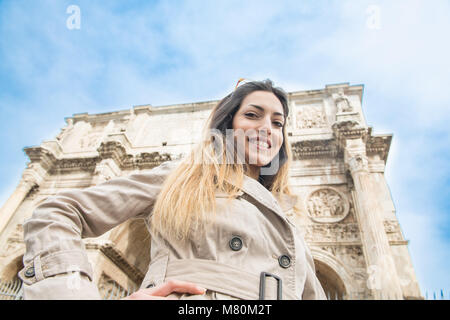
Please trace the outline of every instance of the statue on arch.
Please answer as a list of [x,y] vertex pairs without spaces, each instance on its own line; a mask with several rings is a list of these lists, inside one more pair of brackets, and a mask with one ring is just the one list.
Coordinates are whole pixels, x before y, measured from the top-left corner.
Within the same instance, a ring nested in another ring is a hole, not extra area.
[[338,111],[336,112],[340,113],[347,112],[351,112],[354,110],[353,109],[352,105],[351,105],[347,95],[344,94],[343,90],[341,90],[341,91],[332,95],[336,105]]

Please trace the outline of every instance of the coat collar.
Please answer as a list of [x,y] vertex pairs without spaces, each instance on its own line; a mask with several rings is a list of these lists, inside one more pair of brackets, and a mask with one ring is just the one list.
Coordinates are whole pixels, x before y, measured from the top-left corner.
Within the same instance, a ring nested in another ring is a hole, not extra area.
[[[284,216],[284,213],[292,209],[297,201],[297,196],[292,196],[285,194],[283,194],[277,197],[275,196],[258,181],[246,175],[244,175],[242,190],[244,192],[268,208],[275,212]],[[225,180],[230,183],[237,186],[231,179],[226,178]]]
[[[298,200],[298,196],[295,195],[291,196],[286,194],[275,196],[268,190],[258,181],[244,174],[243,186],[242,187],[242,192],[244,192],[271,210],[277,213],[282,215],[293,208]],[[233,180],[229,178],[224,178],[227,182],[237,186],[237,184]],[[221,196],[227,196],[229,195],[220,191],[216,191],[216,195]],[[180,160],[173,160],[174,165],[178,165]]]

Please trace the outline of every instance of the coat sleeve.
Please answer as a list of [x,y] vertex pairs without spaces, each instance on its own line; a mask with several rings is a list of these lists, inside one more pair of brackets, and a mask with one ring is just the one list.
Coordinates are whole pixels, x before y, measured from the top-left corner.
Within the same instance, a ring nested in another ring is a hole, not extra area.
[[99,236],[130,218],[147,217],[151,211],[165,179],[178,162],[170,161],[162,164],[146,173],[139,173],[113,179],[99,185],[80,190],[65,191],[48,198],[34,210],[31,217],[24,224],[24,239],[26,250],[23,259],[24,268],[17,274],[23,282],[24,299],[101,299],[98,290],[93,281],[93,271],[88,259],[82,238]]

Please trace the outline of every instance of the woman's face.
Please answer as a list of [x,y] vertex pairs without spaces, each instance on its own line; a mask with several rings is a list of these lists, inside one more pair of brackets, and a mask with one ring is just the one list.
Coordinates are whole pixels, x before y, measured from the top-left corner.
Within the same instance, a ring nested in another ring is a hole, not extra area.
[[254,91],[246,96],[243,100],[239,109],[235,115],[232,122],[233,134],[238,151],[245,152],[245,160],[248,165],[261,167],[271,162],[274,157],[277,156],[283,142],[284,113],[282,104],[279,100],[273,93],[265,91]]

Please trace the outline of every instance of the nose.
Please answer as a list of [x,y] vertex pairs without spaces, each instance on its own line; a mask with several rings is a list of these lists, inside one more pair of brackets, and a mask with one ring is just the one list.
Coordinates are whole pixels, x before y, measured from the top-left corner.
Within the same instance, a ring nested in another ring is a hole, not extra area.
[[271,117],[266,117],[262,122],[259,128],[258,129],[259,132],[264,134],[266,136],[270,136],[271,134],[272,124],[272,120],[269,118]]

